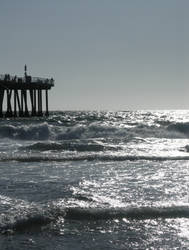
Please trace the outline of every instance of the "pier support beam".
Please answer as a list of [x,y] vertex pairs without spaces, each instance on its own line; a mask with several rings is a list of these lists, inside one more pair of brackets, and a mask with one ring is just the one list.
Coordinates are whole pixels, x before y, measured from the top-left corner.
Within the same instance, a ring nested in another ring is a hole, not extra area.
[[23,90],[20,91],[20,96],[21,102],[20,100],[21,104],[20,111],[19,112],[19,116],[22,117],[23,117],[24,113],[23,109],[24,97]]
[[33,92],[33,100],[34,104],[33,102],[34,106],[34,114],[36,117],[37,112],[36,109],[37,111],[37,106],[36,93],[36,89],[34,89]]
[[4,94],[4,90],[2,87],[0,90],[0,117],[3,117],[3,104]]
[[18,116],[17,115],[17,101],[16,90],[14,90],[14,117]]
[[[23,117],[36,116],[43,116],[43,89],[30,89],[27,91],[27,89],[9,89],[1,88],[0,86],[0,117]],[[45,93],[44,92],[45,106],[44,115],[48,116],[49,114],[49,110],[48,89],[44,89]],[[4,115],[3,108],[5,105],[3,102],[4,100],[5,92],[6,94],[6,111]],[[28,106],[28,100],[30,101],[29,106],[29,108],[31,103],[31,111],[29,111]],[[27,93],[28,93],[29,97],[28,99]]]
[[30,90],[30,94],[31,108],[31,116],[34,116],[35,115],[34,110],[34,91],[32,90]]
[[18,90],[15,90],[16,99],[18,106],[19,113],[20,115],[21,109],[20,98],[19,97]]
[[24,116],[27,117],[29,116],[28,108],[27,101],[27,90],[25,90],[23,91],[24,99],[25,109]]
[[7,93],[7,110],[5,116],[6,117],[12,117],[13,116],[11,102],[12,90],[7,89],[6,91]]
[[48,90],[46,88],[45,92],[46,96],[46,111],[45,115],[48,116],[49,116],[48,102]]
[[42,116],[43,115],[42,108],[42,91],[40,88],[38,91],[38,116]]

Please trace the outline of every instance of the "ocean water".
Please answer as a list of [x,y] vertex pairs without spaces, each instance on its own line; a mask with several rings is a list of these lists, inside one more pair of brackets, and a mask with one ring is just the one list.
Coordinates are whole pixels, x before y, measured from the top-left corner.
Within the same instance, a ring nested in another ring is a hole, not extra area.
[[5,119],[0,121],[0,249],[28,249],[56,249],[103,249],[189,249],[189,111],[176,111],[133,111],[111,112],[52,112],[49,117]]

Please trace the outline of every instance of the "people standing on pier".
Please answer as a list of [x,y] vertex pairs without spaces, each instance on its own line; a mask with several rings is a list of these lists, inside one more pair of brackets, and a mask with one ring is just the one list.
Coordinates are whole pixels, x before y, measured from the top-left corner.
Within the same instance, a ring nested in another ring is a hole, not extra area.
[[24,74],[26,79],[27,75],[27,65],[25,64],[24,69],[25,73]]

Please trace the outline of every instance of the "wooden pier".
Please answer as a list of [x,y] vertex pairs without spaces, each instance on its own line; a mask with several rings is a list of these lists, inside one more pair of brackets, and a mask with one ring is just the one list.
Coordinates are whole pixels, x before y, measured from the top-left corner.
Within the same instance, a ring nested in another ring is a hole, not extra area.
[[[0,117],[24,117],[49,115],[49,111],[48,92],[54,85],[54,80],[46,78],[34,77],[27,75],[27,67],[25,64],[25,70],[24,77],[11,76],[8,74],[0,75]],[[45,99],[45,107],[43,107],[43,99]]]

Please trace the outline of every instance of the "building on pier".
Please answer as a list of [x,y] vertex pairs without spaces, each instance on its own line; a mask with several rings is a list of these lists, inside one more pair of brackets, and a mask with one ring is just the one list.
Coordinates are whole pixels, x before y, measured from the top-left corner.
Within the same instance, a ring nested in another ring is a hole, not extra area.
[[[27,74],[27,67],[25,64],[25,70],[24,77],[11,76],[8,74],[0,75],[0,117],[21,117],[38,116],[49,115],[49,111],[48,92],[54,85],[54,78],[48,79],[50,78],[33,77]],[[43,99],[45,99],[45,108],[43,103]]]

